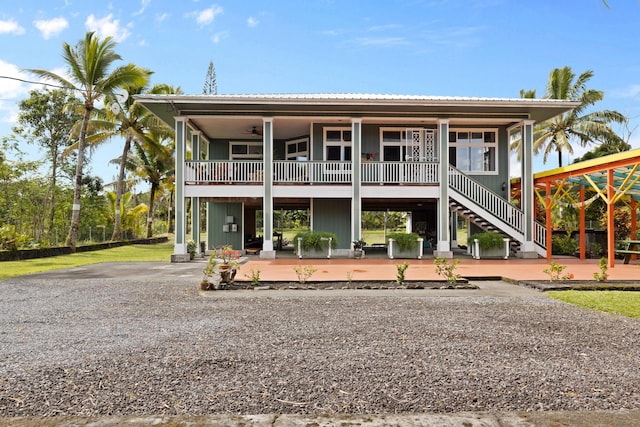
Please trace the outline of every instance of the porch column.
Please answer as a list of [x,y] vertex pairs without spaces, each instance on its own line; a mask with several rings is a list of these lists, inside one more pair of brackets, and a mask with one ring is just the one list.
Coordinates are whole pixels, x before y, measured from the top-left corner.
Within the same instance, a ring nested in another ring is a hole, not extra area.
[[[361,238],[361,218],[362,214],[361,197],[361,144],[362,122],[361,118],[352,119],[352,219],[352,229],[351,238],[352,242]],[[350,246],[353,249],[352,243]]]
[[[200,203],[198,197],[191,197],[191,239],[196,242],[196,251],[200,253]],[[200,133],[198,132],[192,134],[191,142],[192,148],[192,160],[196,161],[200,161]]]
[[609,168],[607,171],[607,185],[606,189],[607,205],[607,246],[608,260],[607,264],[609,268],[615,267],[615,223],[614,221],[615,203],[614,197],[616,192],[614,188],[614,182],[613,169]]
[[[534,236],[535,208],[533,170],[533,129],[535,121],[531,120],[524,120],[522,127],[521,156],[521,203],[523,212],[522,229],[524,237],[518,256],[522,258],[537,258],[538,255],[535,249]],[[550,240],[546,245],[551,245]]]
[[171,262],[185,262],[189,261],[189,256],[185,239],[186,235],[185,201],[184,192],[184,167],[186,146],[185,148],[187,132],[186,123],[184,117],[176,117],[175,122],[175,206],[175,235],[174,252],[171,257]]
[[273,118],[263,118],[263,180],[263,247],[260,253],[260,258],[275,258],[276,254],[274,250],[273,239],[273,215],[274,207],[272,191],[273,183]]
[[448,191],[449,187],[448,173],[449,167],[449,147],[448,143],[449,133],[449,120],[438,120],[439,156],[440,160],[439,167],[440,194],[437,208],[438,216],[437,239],[438,239],[436,249],[434,252],[434,257],[445,258],[453,258],[449,239],[450,215]]

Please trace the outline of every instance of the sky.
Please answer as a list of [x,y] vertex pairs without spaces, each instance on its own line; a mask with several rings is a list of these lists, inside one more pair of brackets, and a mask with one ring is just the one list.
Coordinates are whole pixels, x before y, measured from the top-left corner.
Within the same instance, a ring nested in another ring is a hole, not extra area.
[[[344,0],[227,0],[213,1],[198,0],[22,0],[2,3],[0,18],[0,138],[10,134],[18,112],[18,105],[36,85],[16,80],[38,80],[24,69],[39,68],[65,74],[62,43],[76,44],[90,30],[102,38],[110,36],[118,43],[115,50],[123,59],[119,66],[130,62],[153,71],[152,82],[179,86],[185,94],[201,94],[210,61],[214,63],[219,94],[296,93],[353,93],[518,98],[521,89],[536,89],[539,97],[543,95],[550,70],[569,65],[577,75],[589,69],[595,73],[587,87],[605,92],[605,100],[597,105],[597,109],[615,109],[631,118],[628,129],[617,129],[636,148],[640,148],[640,0],[533,0],[407,0],[385,1]],[[120,154],[121,141],[116,139],[94,150],[90,172],[103,178],[106,183],[114,181],[118,167],[106,163]],[[546,165],[539,158],[533,163],[536,171],[557,167],[557,156],[551,156]],[[23,147],[34,159],[43,156],[35,145]],[[576,147],[575,158],[589,149]]]

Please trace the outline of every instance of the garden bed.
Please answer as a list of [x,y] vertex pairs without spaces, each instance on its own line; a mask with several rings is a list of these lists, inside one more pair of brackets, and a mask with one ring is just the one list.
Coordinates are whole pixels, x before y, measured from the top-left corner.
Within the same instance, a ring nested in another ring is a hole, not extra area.
[[308,281],[303,283],[292,281],[261,281],[258,285],[254,285],[247,281],[236,282],[230,285],[225,286],[222,290],[347,290],[352,289],[383,290],[431,289],[478,289],[478,286],[471,284],[465,279],[460,279],[455,285],[451,285],[444,281],[405,281],[402,285],[392,281]]
[[545,280],[539,281],[519,281],[518,285],[534,288],[544,292],[548,291],[575,290],[612,290],[635,291],[640,291],[640,281],[633,280],[629,281],[619,280],[607,282],[607,281],[602,282],[585,280],[559,280],[555,281]]

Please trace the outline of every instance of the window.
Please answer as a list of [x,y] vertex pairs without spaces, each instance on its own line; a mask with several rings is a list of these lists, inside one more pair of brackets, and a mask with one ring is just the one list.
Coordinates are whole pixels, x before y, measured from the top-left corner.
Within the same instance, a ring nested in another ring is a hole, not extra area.
[[450,163],[462,171],[480,173],[492,173],[497,172],[497,130],[473,129],[466,129],[464,130],[451,130],[449,133],[449,151]]
[[263,147],[261,142],[254,142],[232,142],[230,145],[230,160],[243,159],[263,159]]
[[286,144],[286,160],[308,161],[308,138],[303,139],[288,141]]
[[324,128],[324,145],[325,149],[324,154],[324,160],[329,161],[350,161],[352,158],[351,136],[352,136],[350,128]]

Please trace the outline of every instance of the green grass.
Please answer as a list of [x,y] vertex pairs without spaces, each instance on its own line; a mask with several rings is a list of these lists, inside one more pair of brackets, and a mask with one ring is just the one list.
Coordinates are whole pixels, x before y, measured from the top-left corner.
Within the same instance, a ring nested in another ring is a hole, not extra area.
[[571,290],[569,291],[553,291],[548,293],[552,298],[572,304],[587,308],[636,318],[640,318],[640,293],[628,291],[583,291]]
[[0,280],[6,278],[64,268],[67,268],[106,262],[156,261],[169,261],[173,250],[173,244],[171,241],[166,243],[151,245],[132,245],[96,251],[78,253],[53,257],[25,260],[0,262]]

